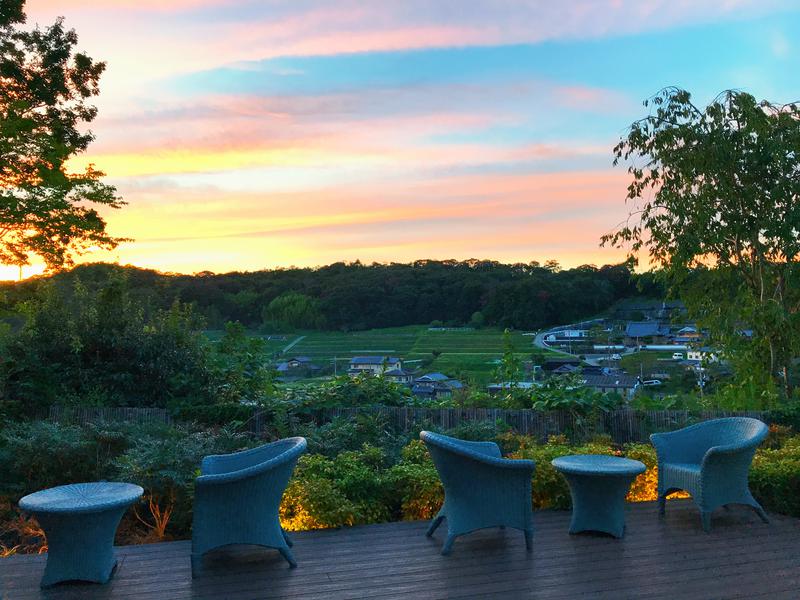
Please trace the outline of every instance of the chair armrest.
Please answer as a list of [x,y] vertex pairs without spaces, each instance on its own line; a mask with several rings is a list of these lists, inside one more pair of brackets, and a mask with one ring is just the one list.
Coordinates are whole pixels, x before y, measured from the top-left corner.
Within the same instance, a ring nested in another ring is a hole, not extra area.
[[[307,446],[306,440],[302,438],[291,438],[283,440],[257,448],[229,455],[218,455],[203,458],[203,465],[207,468],[195,481],[197,487],[230,483],[250,478],[271,470],[283,464],[297,460],[305,451]],[[233,470],[223,470],[216,464],[221,458],[224,467],[228,467],[241,465],[241,468]]]
[[716,456],[732,456],[741,453],[748,453],[755,450],[759,445],[761,440],[753,439],[749,439],[729,444],[714,446],[708,449],[702,460],[702,465],[705,465]]
[[501,458],[502,454],[499,447],[496,443],[492,442],[460,441],[459,444],[476,452],[490,457]]
[[238,471],[267,462],[287,451],[298,443],[297,438],[288,438],[241,451],[227,454],[205,456],[201,462],[201,475],[215,475]]

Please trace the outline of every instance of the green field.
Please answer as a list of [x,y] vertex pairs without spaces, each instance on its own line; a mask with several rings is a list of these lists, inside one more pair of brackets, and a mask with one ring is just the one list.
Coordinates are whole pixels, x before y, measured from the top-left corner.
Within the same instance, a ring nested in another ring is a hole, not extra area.
[[[503,353],[503,331],[499,329],[432,331],[426,326],[409,326],[354,332],[308,332],[288,335],[285,341],[269,341],[269,352],[285,356],[309,356],[321,365],[332,365],[335,358],[340,372],[346,369],[350,357],[361,355],[388,355],[400,357],[409,369],[415,369],[423,359],[432,359],[434,350],[441,353],[424,371],[436,371],[482,384],[492,380],[497,364]],[[524,336],[520,331],[511,334],[515,350],[521,359],[528,359],[533,349],[533,336]],[[297,342],[283,354],[282,350],[294,342]]]

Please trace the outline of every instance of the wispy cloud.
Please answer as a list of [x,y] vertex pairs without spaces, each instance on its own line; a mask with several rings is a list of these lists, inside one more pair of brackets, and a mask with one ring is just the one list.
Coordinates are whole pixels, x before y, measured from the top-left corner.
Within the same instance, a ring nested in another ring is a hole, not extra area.
[[91,149],[72,163],[77,169],[91,161],[106,172],[130,204],[122,211],[106,213],[113,234],[137,239],[113,252],[90,256],[178,271],[252,269],[281,265],[314,265],[339,260],[398,260],[483,257],[523,261],[556,258],[567,264],[614,261],[622,254],[597,247],[598,238],[624,218],[627,176],[611,167],[610,148],[642,110],[638,102],[666,84],[684,85],[702,96],[736,85],[777,100],[776,92],[795,94],[798,59],[790,51],[800,20],[789,0],[575,0],[568,3],[495,0],[323,1],[237,0],[28,0],[31,22],[48,22],[61,13],[80,34],[81,48],[108,62]]

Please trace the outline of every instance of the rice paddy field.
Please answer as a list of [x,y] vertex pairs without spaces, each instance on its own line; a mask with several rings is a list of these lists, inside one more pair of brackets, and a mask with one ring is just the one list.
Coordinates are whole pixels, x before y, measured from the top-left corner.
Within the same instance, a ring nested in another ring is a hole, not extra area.
[[[346,370],[349,359],[359,355],[389,355],[401,358],[407,368],[412,369],[422,366],[422,360],[433,361],[424,367],[425,371],[439,371],[451,376],[482,384],[491,381],[504,350],[503,330],[496,328],[485,328],[474,330],[465,328],[449,329],[431,329],[426,326],[408,326],[353,332],[304,332],[282,336],[264,336],[270,355],[278,359],[291,356],[309,356],[320,365],[332,366],[335,359],[339,373]],[[511,338],[515,352],[523,360],[529,359],[534,350],[533,335],[525,335],[521,332],[511,332]]]

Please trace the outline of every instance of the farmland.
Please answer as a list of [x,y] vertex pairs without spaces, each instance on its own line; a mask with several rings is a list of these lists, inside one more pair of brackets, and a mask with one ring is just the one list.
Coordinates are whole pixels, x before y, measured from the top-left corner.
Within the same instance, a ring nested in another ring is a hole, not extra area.
[[[411,369],[422,367],[427,371],[440,371],[452,376],[482,384],[491,380],[504,351],[503,330],[496,328],[486,328],[475,330],[464,328],[438,330],[430,329],[426,326],[407,326],[352,332],[300,332],[283,336],[260,336],[265,338],[268,352],[277,360],[282,356],[308,356],[321,366],[328,366],[332,369],[335,359],[337,372],[341,373],[346,370],[349,358],[359,355],[390,355],[402,358],[406,366]],[[522,360],[529,359],[534,349],[532,345],[533,337],[519,332],[511,332],[510,337],[516,353]],[[217,336],[216,332],[210,332],[212,339]]]

